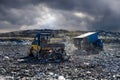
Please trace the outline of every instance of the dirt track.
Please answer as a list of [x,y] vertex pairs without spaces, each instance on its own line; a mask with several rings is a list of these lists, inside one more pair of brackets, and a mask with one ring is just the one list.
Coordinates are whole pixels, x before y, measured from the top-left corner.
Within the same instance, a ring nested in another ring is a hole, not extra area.
[[98,54],[90,55],[78,55],[72,54],[70,60],[66,62],[62,63],[53,63],[41,64],[39,61],[32,58],[28,58],[26,57],[28,48],[29,48],[29,45],[0,45],[0,79],[5,79],[5,77],[10,79],[23,79],[27,78],[37,80],[37,79],[44,80],[57,80],[61,78],[61,77],[67,80],[77,80],[96,79],[101,80],[99,79],[115,80],[119,80],[120,78],[120,44],[106,44],[104,48],[106,50]]

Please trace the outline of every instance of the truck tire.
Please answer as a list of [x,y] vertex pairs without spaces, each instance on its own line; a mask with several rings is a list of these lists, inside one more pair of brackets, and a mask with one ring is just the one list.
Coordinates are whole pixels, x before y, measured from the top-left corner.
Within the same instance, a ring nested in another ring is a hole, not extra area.
[[29,55],[30,57],[34,57],[37,58],[38,56],[38,51],[37,51],[32,48],[30,50],[30,54]]

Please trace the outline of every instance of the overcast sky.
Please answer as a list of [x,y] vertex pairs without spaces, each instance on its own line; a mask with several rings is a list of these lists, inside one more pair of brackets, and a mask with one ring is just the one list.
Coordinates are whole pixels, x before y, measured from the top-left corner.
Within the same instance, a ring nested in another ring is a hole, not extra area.
[[100,30],[115,31],[120,32],[120,10],[119,8],[120,4],[120,0],[0,0],[0,32],[5,32],[18,30],[37,29],[59,29],[78,30]]

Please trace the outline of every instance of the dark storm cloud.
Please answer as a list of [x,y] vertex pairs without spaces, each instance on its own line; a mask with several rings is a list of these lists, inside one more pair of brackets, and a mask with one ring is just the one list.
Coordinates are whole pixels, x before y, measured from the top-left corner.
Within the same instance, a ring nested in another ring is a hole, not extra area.
[[95,28],[94,29],[100,30],[98,29],[105,30],[109,30],[116,31],[120,31],[120,21],[119,23],[120,19],[120,16],[118,16],[114,14],[113,14],[108,11],[108,13],[107,11],[99,21],[95,21],[93,25],[91,25]]
[[4,30],[5,29],[13,29],[17,30],[22,29],[47,28],[46,25],[50,27],[48,28],[54,28],[58,29],[60,28],[69,29],[74,30],[72,29],[79,30],[105,30],[116,31],[120,31],[120,22],[119,24],[120,18],[120,12],[118,8],[119,8],[120,2],[119,0],[0,0],[0,29]]
[[[99,0],[72,0],[68,2],[68,0],[66,0],[64,3],[64,0],[59,0],[59,1],[55,3],[57,4],[50,2],[49,5],[51,7],[57,9],[67,10],[71,11],[75,12],[73,11],[78,11],[82,12],[87,13],[95,17],[95,21],[94,21],[89,24],[88,24],[87,28],[90,30],[107,30],[116,31],[120,31],[120,25],[119,20],[120,22],[120,13],[119,9],[120,1],[118,0],[104,0],[106,1],[102,0],[101,1]],[[75,20],[75,24],[74,25],[76,24],[77,26],[76,21],[77,17],[76,19],[73,20]],[[80,28],[78,27],[76,28],[79,28],[80,30],[81,26]]]

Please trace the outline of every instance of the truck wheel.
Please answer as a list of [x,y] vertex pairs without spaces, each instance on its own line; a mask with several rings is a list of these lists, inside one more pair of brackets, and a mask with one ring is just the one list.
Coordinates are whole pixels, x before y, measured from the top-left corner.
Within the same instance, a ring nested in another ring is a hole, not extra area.
[[27,55],[30,57],[34,57],[32,53],[31,53]]
[[38,56],[38,52],[35,50],[32,51],[33,57],[37,58]]
[[31,47],[29,56],[32,57],[36,57],[34,58],[38,57],[38,52],[32,48]]

